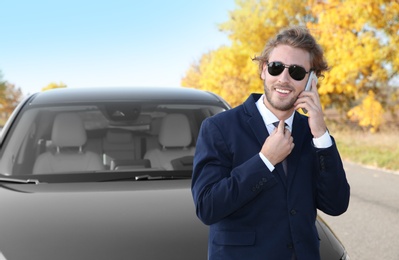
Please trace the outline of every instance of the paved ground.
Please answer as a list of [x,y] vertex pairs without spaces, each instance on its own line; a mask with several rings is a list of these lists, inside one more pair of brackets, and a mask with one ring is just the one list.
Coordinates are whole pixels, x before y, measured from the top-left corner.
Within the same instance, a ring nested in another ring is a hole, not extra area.
[[349,183],[351,187],[351,199],[348,211],[344,214],[338,217],[333,217],[320,213],[323,218],[330,226],[345,246],[352,260],[373,260],[377,259],[392,260],[399,260],[399,174],[366,167],[356,164],[345,162],[345,167]]

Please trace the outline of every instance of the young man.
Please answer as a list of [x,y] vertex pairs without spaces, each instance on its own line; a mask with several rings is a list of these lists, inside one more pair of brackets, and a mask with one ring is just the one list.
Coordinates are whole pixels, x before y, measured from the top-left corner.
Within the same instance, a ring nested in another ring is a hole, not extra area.
[[[254,59],[259,62],[260,76],[264,83],[264,94],[253,94],[241,105],[233,109],[209,118],[203,122],[197,142],[192,182],[192,192],[198,217],[206,224],[210,226],[208,259],[224,259],[319,260],[319,240],[315,224],[317,208],[329,215],[340,215],[346,211],[349,203],[350,190],[340,156],[333,138],[328,134],[315,81],[310,91],[303,91],[312,70],[319,78],[328,68],[322,50],[308,30],[302,27],[291,27],[281,31],[275,38],[268,42],[262,54]],[[306,109],[308,118],[295,111],[300,108]]]

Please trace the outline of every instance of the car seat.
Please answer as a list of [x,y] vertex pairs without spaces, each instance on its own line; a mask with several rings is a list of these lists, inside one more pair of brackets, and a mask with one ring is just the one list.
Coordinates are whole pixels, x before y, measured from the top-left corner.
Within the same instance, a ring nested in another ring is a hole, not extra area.
[[109,166],[112,160],[131,160],[135,159],[135,146],[133,138],[132,133],[126,130],[120,129],[109,129],[103,141],[103,149],[104,153],[103,158],[105,165]]
[[42,174],[59,173],[63,172],[67,173],[74,172],[82,172],[102,170],[103,166],[100,155],[89,151],[83,151],[82,146],[87,142],[87,137],[82,120],[78,114],[74,113],[61,113],[56,116],[53,123],[51,138],[52,143],[55,147],[55,151],[48,151],[40,154],[36,160],[33,170],[33,174]]
[[168,170],[173,170],[172,161],[179,158],[187,158],[187,156],[193,156],[195,151],[195,147],[190,147],[192,140],[192,136],[189,121],[186,115],[182,114],[167,114],[163,119],[160,127],[160,131],[158,137],[158,141],[162,148],[157,148],[150,150],[145,154],[144,158],[151,160],[151,168],[158,168]]

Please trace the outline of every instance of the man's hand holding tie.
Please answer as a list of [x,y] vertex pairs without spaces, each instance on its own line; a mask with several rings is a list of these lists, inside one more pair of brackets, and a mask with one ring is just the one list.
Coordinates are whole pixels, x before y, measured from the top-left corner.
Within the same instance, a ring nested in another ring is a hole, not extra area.
[[274,167],[277,163],[281,162],[290,154],[294,147],[293,138],[290,131],[285,128],[285,123],[282,119],[278,125],[278,126],[265,141],[262,147],[261,152],[270,162]]

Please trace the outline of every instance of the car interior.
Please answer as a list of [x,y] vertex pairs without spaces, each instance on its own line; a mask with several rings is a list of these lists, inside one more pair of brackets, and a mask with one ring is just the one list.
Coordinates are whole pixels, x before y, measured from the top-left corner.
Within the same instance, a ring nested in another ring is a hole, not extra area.
[[18,134],[13,134],[7,142],[12,142],[3,153],[0,170],[11,175],[74,173],[83,173],[104,171],[191,170],[192,166],[196,140],[202,119],[219,112],[222,108],[203,105],[187,104],[150,104],[104,103],[102,104],[75,104],[67,106],[61,106],[31,108],[21,116],[19,126],[27,126],[23,129],[12,129]]

